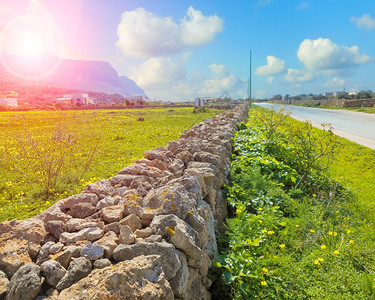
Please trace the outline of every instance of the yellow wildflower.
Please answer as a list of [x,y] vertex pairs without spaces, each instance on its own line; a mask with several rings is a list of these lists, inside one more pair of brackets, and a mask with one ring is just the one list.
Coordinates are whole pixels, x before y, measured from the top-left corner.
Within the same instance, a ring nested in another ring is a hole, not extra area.
[[261,281],[261,285],[263,286],[267,286],[267,282],[265,281]]
[[333,253],[333,254],[338,255],[339,253],[338,249],[337,251],[336,249]]
[[285,244],[280,244],[279,246],[281,249],[285,248]]
[[324,250],[325,248],[326,250],[326,244],[325,246],[324,244],[319,247]]

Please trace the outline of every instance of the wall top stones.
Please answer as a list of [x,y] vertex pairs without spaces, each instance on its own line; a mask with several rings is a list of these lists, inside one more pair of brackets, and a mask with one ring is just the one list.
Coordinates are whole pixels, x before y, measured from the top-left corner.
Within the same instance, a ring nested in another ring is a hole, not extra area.
[[[226,204],[221,188],[227,181],[231,152],[231,139],[236,131],[236,124],[247,120],[248,109],[244,104],[231,110],[200,123],[183,133],[178,140],[169,142],[165,147],[159,147],[145,152],[144,158],[121,170],[116,176],[87,185],[82,193],[61,200],[40,214],[30,219],[0,223],[0,298],[13,299],[35,299],[38,295],[52,299],[99,299],[110,297],[121,299],[133,298],[164,299],[208,299],[211,283],[206,274],[217,253],[215,231],[226,215]],[[29,293],[24,293],[26,286]]]

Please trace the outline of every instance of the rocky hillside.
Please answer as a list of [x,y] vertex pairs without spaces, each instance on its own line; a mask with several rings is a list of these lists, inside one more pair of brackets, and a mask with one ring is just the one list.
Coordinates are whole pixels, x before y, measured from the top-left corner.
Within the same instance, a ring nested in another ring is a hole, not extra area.
[[23,85],[44,86],[48,86],[90,92],[94,92],[110,94],[119,94],[126,97],[146,96],[143,90],[132,80],[125,76],[119,76],[117,72],[108,62],[98,61],[73,60],[63,59],[50,55],[46,55],[39,58],[23,56],[9,56],[2,54],[0,62],[0,81],[11,83],[15,86]]

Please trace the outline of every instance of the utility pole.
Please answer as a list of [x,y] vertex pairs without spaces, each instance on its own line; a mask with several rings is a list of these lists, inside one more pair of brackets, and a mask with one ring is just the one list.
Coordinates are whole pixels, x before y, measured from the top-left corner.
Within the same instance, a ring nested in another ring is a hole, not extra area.
[[252,82],[251,83],[252,79],[251,75],[252,65],[252,50],[250,50],[250,56],[249,73],[249,105],[250,109],[252,106],[252,102],[251,98],[252,98],[251,88]]

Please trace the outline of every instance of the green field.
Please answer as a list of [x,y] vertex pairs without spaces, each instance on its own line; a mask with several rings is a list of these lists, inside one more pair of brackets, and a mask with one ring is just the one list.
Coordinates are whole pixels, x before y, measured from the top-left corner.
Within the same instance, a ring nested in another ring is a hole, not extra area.
[[225,299],[375,299],[375,189],[375,151],[314,128],[307,124],[283,117],[271,111],[261,109],[250,111],[248,123],[242,125],[234,140],[234,152],[230,175],[231,185],[227,187],[227,198],[232,212],[227,221],[227,233],[219,238],[221,252],[213,275],[215,296]]
[[[82,191],[83,187],[88,183],[113,176],[120,170],[143,156],[144,151],[166,145],[169,141],[177,139],[183,131],[204,120],[220,113],[219,110],[210,109],[203,113],[193,114],[193,108],[157,108],[153,109],[107,110],[57,111],[0,112],[0,221],[26,218],[34,215],[48,207],[58,200]],[[137,121],[141,117],[145,121]]]

